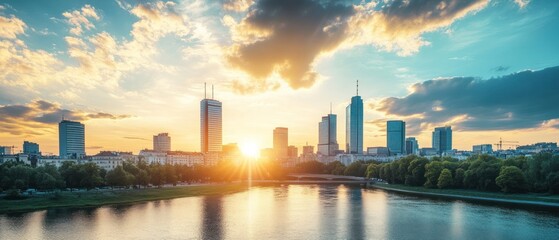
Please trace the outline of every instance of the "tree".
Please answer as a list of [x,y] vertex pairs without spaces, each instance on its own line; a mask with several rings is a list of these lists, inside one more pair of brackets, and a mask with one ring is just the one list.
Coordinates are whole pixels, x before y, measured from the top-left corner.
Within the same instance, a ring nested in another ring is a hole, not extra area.
[[80,187],[84,187],[88,189],[91,189],[100,186],[103,182],[103,180],[100,175],[100,168],[94,163],[89,162],[84,164],[79,165],[79,175],[81,176],[80,183]]
[[453,183],[453,181],[452,174],[450,170],[445,168],[445,169],[442,170],[438,179],[438,183],[437,184],[438,188],[442,189],[451,187]]
[[128,175],[130,174],[123,170],[123,166],[117,166],[116,168],[112,170],[107,172],[106,177],[107,184],[111,186],[127,186],[131,183],[128,180],[127,174]]
[[366,177],[367,179],[374,178],[379,178],[379,174],[380,166],[374,163],[369,163],[366,170]]
[[408,169],[408,175],[406,178],[405,184],[408,185],[416,186],[420,186],[424,185],[426,180],[425,177],[425,165],[429,163],[429,160],[421,157],[422,158],[417,158],[414,160],[410,162]]
[[546,182],[549,188],[549,193],[554,194],[558,194],[559,192],[559,172],[553,172],[548,175],[546,179]]
[[514,166],[507,166],[502,168],[499,175],[496,179],[496,184],[500,187],[502,191],[506,193],[523,192],[527,189],[526,180],[524,175],[518,167]]
[[426,181],[424,185],[425,186],[431,188],[433,188],[437,186],[438,179],[443,168],[442,162],[438,161],[431,161],[431,162],[425,165],[425,175]]
[[459,168],[455,170],[454,183],[453,185],[457,188],[462,188],[463,186],[464,177],[465,173],[464,169],[460,168]]

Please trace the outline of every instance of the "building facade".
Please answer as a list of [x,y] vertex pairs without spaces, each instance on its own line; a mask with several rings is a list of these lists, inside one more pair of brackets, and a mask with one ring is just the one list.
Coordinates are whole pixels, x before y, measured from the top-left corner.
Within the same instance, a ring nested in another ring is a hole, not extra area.
[[432,133],[432,148],[436,150],[438,154],[442,154],[448,151],[452,151],[452,130],[450,126],[447,126],[443,127],[436,127]]
[[72,121],[66,120],[62,120],[59,124],[59,152],[60,158],[80,159],[86,156],[85,149],[85,126],[79,122]]
[[405,146],[405,122],[400,120],[392,120],[387,122],[387,145],[392,155],[401,155],[406,153]]
[[362,154],[363,152],[363,99],[359,96],[355,96],[351,98],[351,102],[346,108],[346,152],[352,154]]
[[478,154],[484,154],[491,153],[493,152],[491,144],[481,144],[479,145],[473,145],[472,150],[473,153]]
[[339,148],[337,140],[337,116],[334,114],[329,114],[326,116],[322,116],[322,120],[319,124],[319,135],[318,154],[324,155],[331,156],[335,155]]
[[200,103],[200,121],[201,151],[202,153],[215,152],[222,152],[222,102],[212,99],[203,99]]
[[39,144],[33,142],[25,141],[24,140],[23,147],[23,152],[30,155],[40,155],[40,153]]
[[171,151],[171,137],[167,134],[169,133],[159,133],[158,135],[154,135],[153,138],[153,150],[155,151],[164,152]]
[[413,154],[418,155],[419,155],[419,147],[418,142],[415,137],[410,137],[406,138],[406,154],[409,155]]
[[288,156],[288,128],[282,127],[278,127],[273,130],[273,146],[275,158],[278,160],[285,160]]

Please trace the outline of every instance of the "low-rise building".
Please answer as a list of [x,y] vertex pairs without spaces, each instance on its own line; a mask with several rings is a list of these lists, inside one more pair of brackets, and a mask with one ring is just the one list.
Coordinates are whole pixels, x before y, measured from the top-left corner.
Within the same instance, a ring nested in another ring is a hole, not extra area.
[[165,164],[167,160],[167,153],[165,152],[160,152],[152,150],[144,149],[139,152],[139,159],[146,162],[148,164]]
[[204,163],[204,154],[197,152],[191,152],[175,151],[171,151],[167,153],[167,163],[173,165],[185,165],[191,167],[195,165],[203,165]]
[[94,163],[99,167],[104,169],[108,171],[115,169],[118,166],[122,166],[124,159],[121,157],[119,152],[105,151],[101,151],[101,152],[89,158],[89,162],[93,162]]

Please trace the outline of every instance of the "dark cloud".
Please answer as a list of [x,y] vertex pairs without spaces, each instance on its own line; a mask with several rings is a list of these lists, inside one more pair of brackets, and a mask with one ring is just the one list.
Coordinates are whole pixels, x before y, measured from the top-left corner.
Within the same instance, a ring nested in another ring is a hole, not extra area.
[[424,129],[432,124],[450,123],[459,130],[503,130],[538,127],[559,118],[559,96],[558,92],[559,86],[559,66],[537,71],[526,71],[487,80],[483,80],[470,77],[458,77],[440,80],[431,80],[415,84],[412,88],[412,93],[402,98],[393,97],[384,99],[371,106],[377,110],[387,114],[404,118],[413,125],[420,127],[414,131]]
[[344,40],[347,27],[347,19],[354,14],[353,6],[334,1],[292,0],[277,1],[273,0],[260,0],[253,4],[248,13],[239,26],[238,32],[253,33],[251,39],[233,46],[231,53],[228,57],[228,61],[234,66],[244,70],[257,79],[264,79],[276,71],[293,88],[309,87],[313,85],[317,77],[317,73],[312,70],[311,66],[315,59],[320,53],[334,50]]
[[72,110],[62,109],[59,105],[42,100],[36,100],[36,101],[23,105],[0,105],[0,130],[14,135],[30,134],[31,135],[39,135],[45,132],[52,132],[55,127],[63,118],[68,120],[83,121],[94,119],[118,119],[131,117],[127,115],[114,115],[100,112],[96,113],[91,113],[79,110]]
[[247,93],[277,89],[273,87],[266,87],[272,83],[267,82],[267,77],[277,74],[293,89],[310,87],[315,83],[318,75],[312,68],[316,58],[322,54],[333,52],[342,46],[349,47],[366,44],[375,46],[383,50],[396,52],[400,55],[410,55],[429,43],[421,38],[422,34],[450,26],[456,20],[487,6],[488,0],[419,0],[413,1],[401,0],[372,2],[351,0],[221,0],[222,6],[228,10],[240,11],[246,14],[238,24],[227,15],[223,23],[231,27],[234,44],[230,47],[227,59],[230,64],[250,74],[252,78],[248,83],[231,85],[239,93]]

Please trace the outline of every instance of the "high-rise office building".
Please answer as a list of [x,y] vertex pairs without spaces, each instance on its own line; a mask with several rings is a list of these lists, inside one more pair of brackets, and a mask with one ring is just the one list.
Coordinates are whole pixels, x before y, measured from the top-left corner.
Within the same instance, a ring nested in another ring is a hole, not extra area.
[[159,152],[166,152],[171,151],[171,137],[167,134],[169,133],[159,133],[158,135],[154,135],[153,138],[153,150]]
[[203,101],[201,99],[200,106],[200,121],[201,129],[200,127],[201,135],[201,152],[205,153],[212,152],[222,152],[222,103],[219,101],[213,99],[213,85],[212,87],[212,99],[207,99],[205,94]]
[[318,153],[322,155],[329,156],[335,155],[339,148],[337,141],[337,116],[334,114],[329,114],[326,116],[322,116],[322,120],[319,124],[319,136]]
[[419,147],[418,142],[415,137],[409,137],[407,138],[406,139],[406,154],[410,155],[412,154],[419,155]]
[[351,98],[351,102],[346,108],[346,149],[347,153],[354,154],[363,154],[363,120],[364,119],[363,112],[363,102],[362,98],[358,94],[358,89],[357,91],[357,95]]
[[275,158],[278,160],[285,160],[288,156],[288,128],[282,127],[278,127],[273,130],[273,146]]
[[72,121],[66,120],[62,120],[59,124],[59,152],[60,158],[83,158],[85,155],[85,126],[79,122]]
[[389,149],[391,155],[400,155],[406,153],[405,148],[405,122],[400,120],[392,120],[387,122],[387,146]]
[[442,154],[448,151],[452,150],[452,130],[450,126],[447,126],[443,127],[436,127],[432,133],[432,148],[436,150],[438,154]]
[[23,151],[25,154],[34,155],[39,155],[40,153],[39,144],[33,142],[25,141],[24,140],[23,147]]

